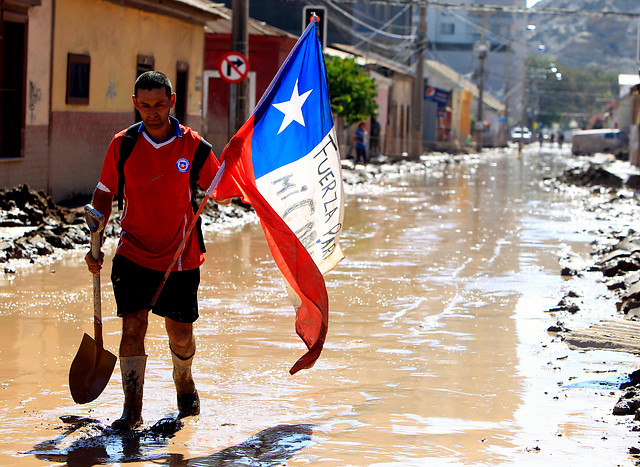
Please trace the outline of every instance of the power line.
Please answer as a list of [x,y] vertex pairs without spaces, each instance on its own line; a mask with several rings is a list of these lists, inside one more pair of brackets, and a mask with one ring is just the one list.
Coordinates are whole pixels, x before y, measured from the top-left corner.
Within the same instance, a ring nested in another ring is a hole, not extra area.
[[429,4],[451,8],[462,8],[474,11],[515,13],[542,14],[555,15],[559,14],[580,15],[602,17],[610,17],[633,18],[640,17],[640,12],[627,12],[605,11],[586,10],[582,9],[554,8],[525,8],[516,6],[502,5],[487,5],[473,4],[463,5],[427,0]]
[[[375,28],[344,10],[337,6],[333,1],[329,0],[325,0],[325,3],[329,6],[334,8],[338,11],[343,15],[352,21],[360,26],[369,30],[376,34],[387,37],[387,38],[403,40],[406,39],[412,39],[416,38],[412,35],[401,35],[387,32],[380,28]],[[384,27],[388,25],[388,23],[383,26]]]
[[[399,17],[407,11],[410,8],[407,6],[401,10],[389,20],[386,22],[379,28],[371,33],[366,39],[359,42],[356,46],[357,47],[361,46],[364,42],[368,42],[373,37],[378,34],[378,30],[381,30],[392,24]],[[411,35],[406,38],[413,40],[416,35]]]
[[[423,6],[421,5],[436,6],[455,9],[464,9],[469,11],[486,12],[493,12],[516,13],[539,14],[555,15],[559,14],[580,15],[602,17],[636,18],[640,17],[640,12],[601,11],[589,10],[583,10],[564,8],[530,8],[506,5],[493,5],[449,3],[431,0],[369,0],[368,4],[379,4],[393,6]],[[360,3],[360,0],[341,0],[340,3]]]

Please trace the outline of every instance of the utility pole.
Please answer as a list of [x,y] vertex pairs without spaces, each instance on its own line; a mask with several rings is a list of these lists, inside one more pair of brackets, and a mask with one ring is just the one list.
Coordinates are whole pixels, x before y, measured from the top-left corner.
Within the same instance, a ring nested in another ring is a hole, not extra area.
[[483,119],[483,105],[484,83],[484,61],[488,52],[488,48],[485,42],[485,13],[483,10],[482,15],[481,40],[477,48],[480,65],[479,70],[478,89],[479,87],[478,108],[476,127],[476,144],[478,153],[482,151],[483,143],[484,122]]
[[508,43],[505,47],[505,98],[504,107],[505,105],[504,116],[505,120],[507,129],[508,131],[509,125],[508,126],[509,119],[509,103],[510,81],[510,71],[509,67],[510,57],[510,46]]
[[637,43],[636,60],[638,67],[638,72],[640,76],[640,17],[639,15],[638,20]]
[[425,0],[423,5],[419,5],[419,20],[416,44],[416,68],[414,85],[413,89],[412,120],[411,150],[410,155],[412,160],[418,160],[422,153],[423,104],[424,94],[424,67],[426,43],[426,34],[427,30],[426,21],[426,12],[428,0]]
[[[526,8],[523,17],[524,18],[523,27],[526,32],[522,37],[523,41],[523,50],[525,51],[522,66],[523,71],[522,102],[520,127],[523,132],[527,119],[527,97],[528,75],[526,53],[527,55],[528,37],[528,16]],[[521,157],[523,147],[523,143],[522,132],[518,142],[517,158],[520,159]]]
[[[249,55],[249,42],[248,29],[249,7],[248,0],[233,0],[232,5],[232,42],[231,47],[233,51],[241,53],[248,59]],[[245,79],[237,83],[230,84],[230,108],[228,136],[230,140],[240,127],[244,124],[248,117],[248,80]]]
[[[630,164],[636,167],[640,166],[640,144],[637,138],[633,137],[634,133],[639,129],[637,116],[632,116],[630,131],[632,136],[629,143],[629,160]],[[640,16],[638,17],[637,32],[637,40],[636,61],[639,77],[640,75]]]

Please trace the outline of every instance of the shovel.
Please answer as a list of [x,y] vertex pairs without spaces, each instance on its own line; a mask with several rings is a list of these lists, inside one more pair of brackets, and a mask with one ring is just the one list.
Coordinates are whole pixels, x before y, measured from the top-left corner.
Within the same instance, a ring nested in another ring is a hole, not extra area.
[[[101,310],[100,274],[94,274],[93,279],[94,326],[95,340],[85,333],[77,353],[71,365],[69,373],[69,385],[71,394],[74,401],[79,404],[84,404],[95,400],[102,392],[106,386],[114,369],[117,358],[114,354],[103,348]],[[99,258],[101,241],[101,232],[104,227],[105,220],[103,215],[89,204],[84,207],[87,224],[91,232],[91,253],[96,262]]]

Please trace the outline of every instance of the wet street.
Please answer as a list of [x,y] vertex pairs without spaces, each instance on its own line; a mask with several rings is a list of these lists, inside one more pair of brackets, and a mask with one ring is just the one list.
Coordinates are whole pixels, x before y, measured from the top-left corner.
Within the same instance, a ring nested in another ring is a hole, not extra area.
[[[0,275],[0,417],[0,466],[96,465],[169,466],[373,466],[534,465],[635,465],[627,450],[638,443],[638,435],[629,430],[629,418],[610,414],[621,393],[617,387],[638,365],[638,357],[618,351],[575,352],[546,329],[561,318],[548,312],[568,290],[576,292],[585,304],[569,324],[575,329],[616,315],[614,303],[596,276],[561,278],[559,259],[567,254],[589,258],[596,230],[610,222],[583,208],[584,191],[555,191],[540,181],[562,173],[568,152],[530,146],[519,159],[514,148],[485,151],[482,156],[463,163],[441,164],[364,184],[346,186],[347,202],[342,247],[347,258],[326,278],[330,301],[329,331],[325,348],[315,367],[292,376],[287,372],[304,350],[294,330],[294,314],[258,223],[207,232],[208,250],[202,273],[200,320],[196,324],[198,347],[194,370],[203,410],[174,434],[151,429],[157,421],[177,413],[167,339],[160,319],[152,316],[147,341],[148,362],[145,389],[144,430],[136,436],[120,436],[104,428],[121,414],[122,395],[118,365],[105,391],[95,402],[76,406],[69,395],[68,372],[84,332],[93,334],[91,280],[82,259],[86,250],[65,254],[60,260],[19,270],[16,275]],[[114,316],[109,264],[102,275],[105,347],[117,355],[120,321]],[[112,240],[106,248],[109,259],[115,247]],[[75,416],[93,419],[80,424]]]

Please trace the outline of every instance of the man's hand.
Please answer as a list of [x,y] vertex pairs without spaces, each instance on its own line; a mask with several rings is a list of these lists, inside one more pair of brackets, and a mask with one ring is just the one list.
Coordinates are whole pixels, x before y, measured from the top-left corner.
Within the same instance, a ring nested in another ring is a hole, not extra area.
[[88,270],[93,274],[99,274],[101,271],[104,259],[104,254],[101,250],[98,261],[94,260],[90,250],[85,256],[85,261],[88,267]]

